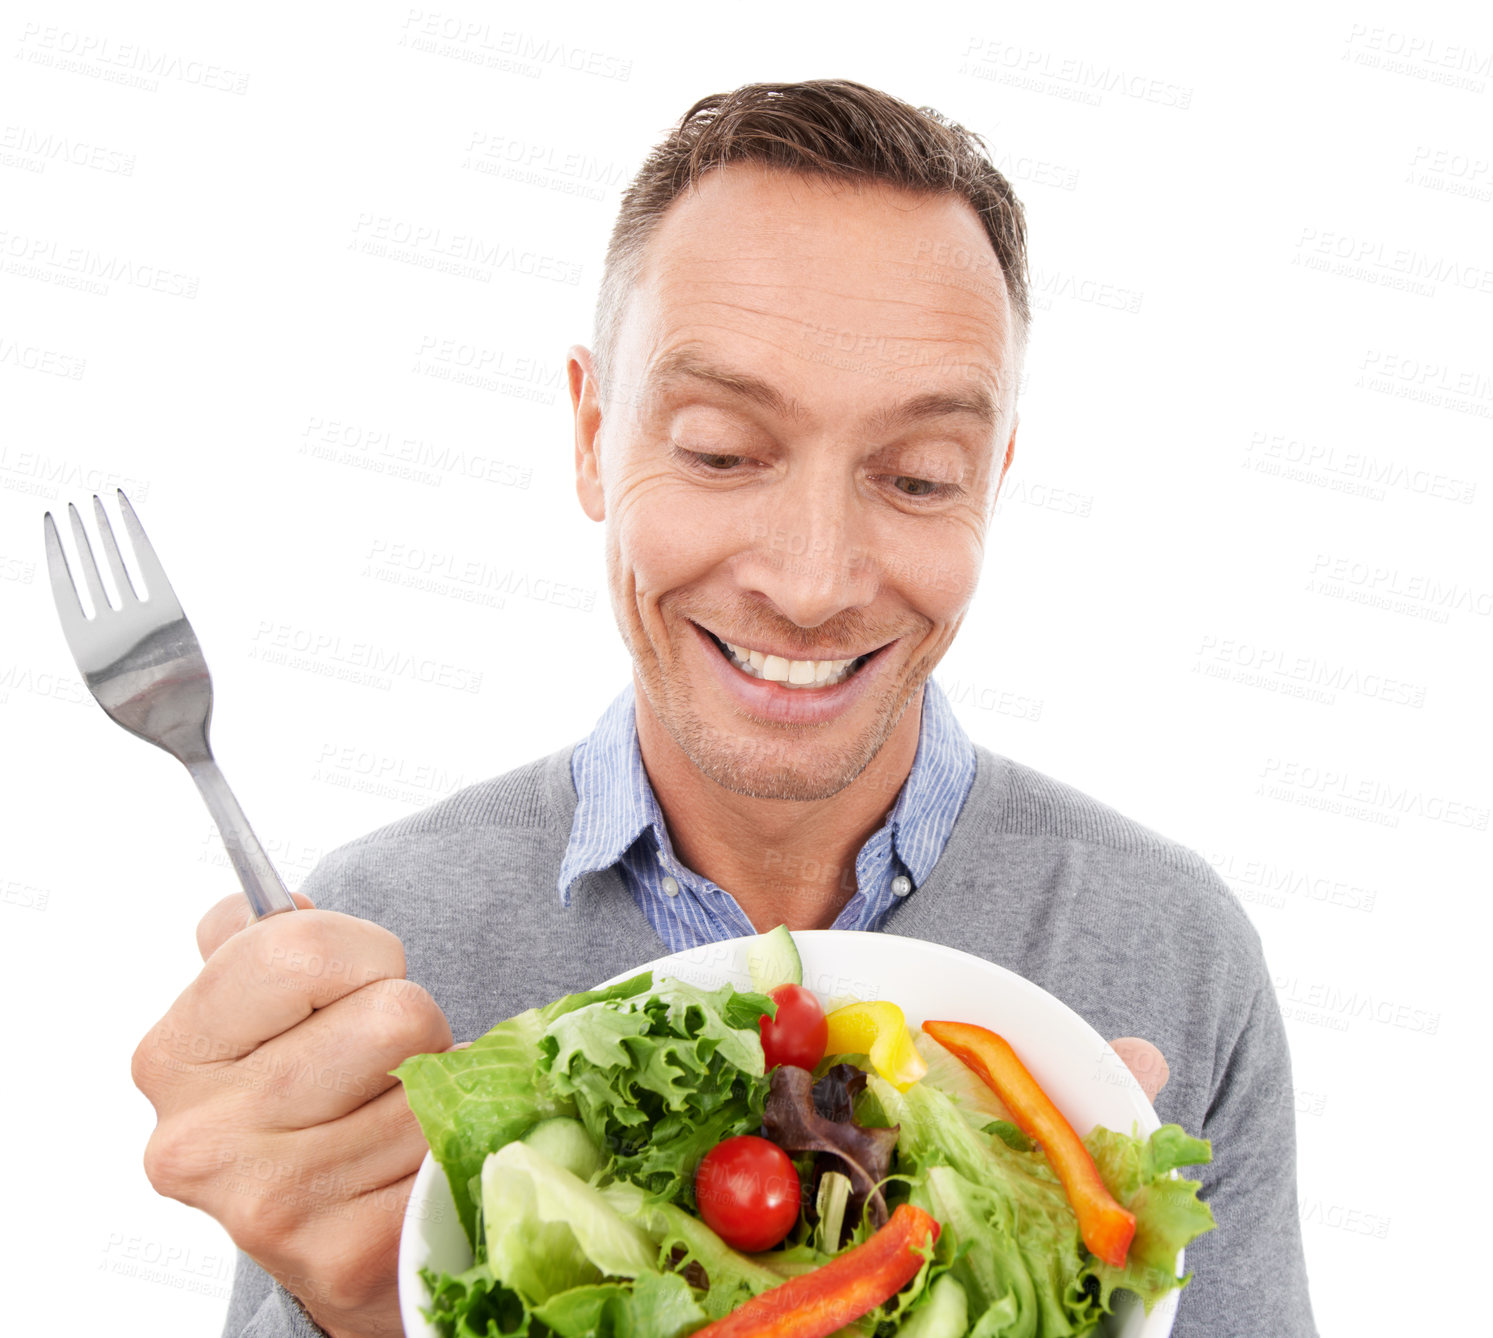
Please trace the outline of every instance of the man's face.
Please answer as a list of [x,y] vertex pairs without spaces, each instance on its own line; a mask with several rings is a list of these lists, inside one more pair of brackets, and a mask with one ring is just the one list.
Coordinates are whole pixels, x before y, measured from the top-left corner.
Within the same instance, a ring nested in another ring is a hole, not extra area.
[[578,492],[589,515],[606,521],[610,596],[639,684],[639,737],[681,752],[698,771],[734,793],[793,800],[828,798],[850,784],[894,737],[910,763],[920,714],[906,710],[951,642],[974,594],[989,516],[1014,443],[1015,332],[1000,267],[973,211],[964,201],[736,166],[713,172],[669,210],[650,241],[612,352],[607,384],[598,391],[585,350],[573,350],[570,372],[577,413]]

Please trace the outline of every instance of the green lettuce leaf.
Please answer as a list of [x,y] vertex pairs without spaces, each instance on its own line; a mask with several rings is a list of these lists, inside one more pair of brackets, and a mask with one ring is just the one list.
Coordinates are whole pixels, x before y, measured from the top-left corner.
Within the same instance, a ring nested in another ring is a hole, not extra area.
[[657,1272],[657,1249],[647,1234],[615,1211],[600,1192],[523,1142],[512,1142],[486,1158],[481,1175],[487,1262],[500,1278],[533,1305],[541,1305],[562,1292],[610,1278],[632,1278]]
[[548,1025],[539,1043],[538,1087],[571,1106],[597,1144],[610,1155],[607,1173],[633,1180],[660,1198],[693,1204],[692,1176],[697,1163],[718,1141],[759,1128],[767,1090],[757,1019],[774,1006],[765,996],[737,992],[729,984],[711,992],[671,979],[623,1007],[604,1001],[571,1010]]
[[536,1072],[540,1040],[551,1023],[573,1011],[607,1000],[627,1000],[648,989],[653,982],[646,972],[608,989],[567,995],[540,1009],[532,1009],[500,1023],[468,1047],[444,1053],[412,1056],[392,1072],[404,1085],[406,1098],[438,1163],[445,1171],[462,1226],[475,1252],[478,1246],[477,1199],[471,1188],[488,1153],[521,1136],[542,1118],[576,1114],[573,1100],[553,1092]]
[[607,1283],[580,1286],[558,1294],[532,1310],[515,1291],[501,1283],[484,1263],[457,1275],[421,1271],[434,1302],[426,1313],[444,1338],[630,1338],[677,1338],[700,1327],[708,1319],[685,1280],[676,1274],[641,1277],[635,1284]]
[[564,1338],[676,1338],[701,1326],[707,1318],[684,1279],[676,1274],[640,1278],[632,1288],[614,1284],[578,1288],[558,1295],[533,1312],[550,1330]]
[[1140,1295],[1148,1311],[1164,1293],[1187,1283],[1175,1276],[1176,1255],[1186,1244],[1216,1226],[1209,1206],[1196,1197],[1202,1183],[1170,1176],[1172,1171],[1183,1166],[1208,1163],[1212,1156],[1209,1142],[1189,1136],[1179,1125],[1165,1125],[1143,1141],[1096,1127],[1084,1141],[1110,1193],[1136,1217],[1136,1231],[1122,1269],[1092,1258],[1090,1271],[1099,1280],[1101,1301],[1108,1309],[1111,1291],[1118,1286]]
[[600,1193],[619,1214],[638,1224],[656,1244],[660,1258],[668,1258],[674,1268],[682,1270],[691,1263],[698,1265],[709,1281],[709,1290],[701,1300],[709,1318],[717,1319],[751,1297],[782,1283],[783,1275],[749,1256],[733,1250],[703,1221],[673,1204],[649,1196],[639,1186],[621,1180],[602,1187]]
[[1057,1338],[1090,1332],[1100,1315],[1096,1301],[1085,1294],[1082,1279],[1084,1255],[1076,1221],[1063,1189],[1043,1156],[1036,1150],[1021,1151],[972,1125],[967,1107],[922,1080],[903,1094],[877,1077],[869,1085],[889,1118],[901,1124],[897,1171],[913,1176],[910,1201],[930,1212],[943,1226],[936,1251],[965,1292],[972,1332],[994,1335],[1045,1334]]
[[809,1240],[815,1249],[831,1253],[838,1252],[842,1238],[844,1222],[852,1188],[849,1178],[837,1171],[829,1171],[821,1178],[816,1203],[818,1221]]
[[1086,1142],[1111,1193],[1137,1217],[1137,1229],[1123,1269],[1113,1269],[1086,1251],[1068,1199],[1044,1155],[993,1122],[984,1131],[971,1125],[968,1108],[923,1081],[902,1093],[875,1077],[869,1087],[889,1117],[902,1125],[897,1171],[911,1178],[910,1200],[933,1214],[943,1224],[937,1255],[965,1291],[971,1333],[1009,1338],[1037,1333],[1057,1338],[1091,1333],[1111,1305],[1115,1288],[1136,1292],[1149,1310],[1159,1297],[1180,1285],[1174,1271],[1177,1251],[1213,1225],[1211,1211],[1195,1197],[1200,1184],[1170,1177],[1176,1167],[1208,1160],[1208,1143],[1188,1136],[1177,1126],[1167,1126],[1145,1140],[1097,1128]]
[[949,1251],[950,1273],[963,1287],[974,1331],[1004,1337],[1039,1333],[1059,1338],[1090,1333],[1100,1317],[1098,1303],[1084,1291],[1081,1243],[1073,1214],[1057,1209],[1042,1191],[1034,1193],[1019,1175],[999,1186],[987,1180],[971,1180],[948,1166],[929,1166],[922,1184],[914,1187],[910,1200],[933,1214],[944,1226],[938,1246]]
[[448,1338],[517,1338],[534,1333],[534,1323],[530,1309],[520,1296],[497,1279],[486,1264],[479,1264],[459,1274],[420,1270],[432,1303],[424,1311],[439,1333]]

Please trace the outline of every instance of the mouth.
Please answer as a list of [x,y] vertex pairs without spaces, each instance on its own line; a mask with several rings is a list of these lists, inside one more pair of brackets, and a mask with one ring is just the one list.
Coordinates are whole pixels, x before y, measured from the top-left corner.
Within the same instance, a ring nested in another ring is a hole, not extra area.
[[792,689],[805,689],[834,686],[849,679],[882,648],[857,657],[846,659],[792,659],[728,642],[702,628],[726,660],[744,675]]

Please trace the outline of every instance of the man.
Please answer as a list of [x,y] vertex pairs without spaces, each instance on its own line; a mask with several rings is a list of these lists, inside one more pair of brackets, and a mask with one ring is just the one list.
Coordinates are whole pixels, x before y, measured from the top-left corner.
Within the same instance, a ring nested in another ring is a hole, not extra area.
[[[329,856],[307,882],[319,910],[246,926],[237,898],[218,905],[198,927],[205,968],[136,1053],[136,1078],[159,1112],[146,1166],[157,1189],[212,1212],[245,1251],[226,1331],[236,1335],[397,1332],[393,1272],[400,1213],[425,1146],[388,1071],[407,1055],[475,1036],[496,1020],[679,947],[774,926],[888,929],[961,947],[1016,970],[1064,999],[1107,1035],[1155,1040],[1174,1067],[1158,1113],[1214,1140],[1205,1186],[1220,1225],[1193,1248],[1176,1333],[1312,1333],[1295,1208],[1293,1110],[1281,1023],[1256,939],[1239,907],[1202,861],[1078,794],[970,744],[928,677],[956,633],[974,592],[990,517],[1015,445],[1016,389],[1028,320],[1023,217],[1008,187],[962,131],[857,84],[748,87],[698,104],[644,166],[623,203],[602,282],[595,353],[570,352],[577,486],[585,513],[606,525],[609,586],[636,680],[582,744],[455,797]],[[1153,1091],[1163,1079],[1153,1047],[1124,1042]],[[845,343],[865,357],[814,356]]]

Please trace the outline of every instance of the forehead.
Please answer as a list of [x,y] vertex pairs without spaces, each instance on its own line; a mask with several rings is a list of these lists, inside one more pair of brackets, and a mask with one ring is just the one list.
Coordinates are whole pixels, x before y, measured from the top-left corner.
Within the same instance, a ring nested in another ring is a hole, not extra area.
[[619,330],[617,368],[630,382],[656,388],[661,379],[678,380],[682,349],[780,385],[795,404],[817,404],[827,412],[843,412],[849,402],[885,409],[890,397],[963,393],[1008,408],[1016,373],[1017,351],[1008,293],[994,251],[971,205],[957,196],[914,193],[880,183],[848,183],[752,166],[714,170],[670,207],[649,242]]

